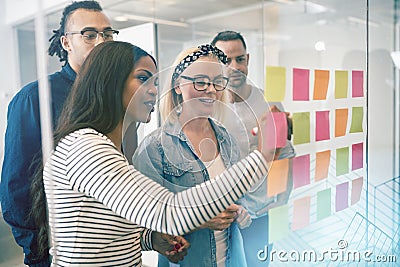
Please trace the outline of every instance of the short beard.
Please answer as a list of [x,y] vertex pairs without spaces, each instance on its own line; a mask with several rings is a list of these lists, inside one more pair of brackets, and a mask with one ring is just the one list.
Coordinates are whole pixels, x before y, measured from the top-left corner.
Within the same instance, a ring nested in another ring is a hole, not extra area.
[[239,89],[245,85],[247,80],[247,77],[243,75],[243,76],[242,80],[241,78],[239,82],[235,81],[235,82],[230,81],[230,84],[229,84],[231,88],[235,90],[235,89]]

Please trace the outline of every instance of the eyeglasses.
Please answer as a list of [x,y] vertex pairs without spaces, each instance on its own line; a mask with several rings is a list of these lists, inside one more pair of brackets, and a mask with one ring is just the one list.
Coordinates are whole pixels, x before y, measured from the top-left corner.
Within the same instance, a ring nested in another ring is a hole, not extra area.
[[94,43],[98,41],[99,34],[101,34],[101,36],[104,40],[105,41],[111,41],[115,39],[119,32],[119,31],[111,29],[103,30],[105,31],[100,32],[94,29],[77,31],[66,32],[65,35],[72,34],[70,35],[77,34],[81,34],[81,36],[85,42],[86,43],[90,44]]
[[182,75],[179,77],[189,80],[193,82],[194,89],[198,91],[205,91],[210,86],[211,82],[216,91],[222,91],[226,88],[227,84],[228,86],[229,78],[221,76],[216,77],[211,81],[210,77],[206,76],[198,77],[190,77]]

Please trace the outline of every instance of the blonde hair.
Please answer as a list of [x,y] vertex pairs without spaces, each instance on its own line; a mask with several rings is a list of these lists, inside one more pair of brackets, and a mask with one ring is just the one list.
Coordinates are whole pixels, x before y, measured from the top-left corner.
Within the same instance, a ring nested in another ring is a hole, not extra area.
[[[174,61],[164,87],[166,89],[164,94],[160,98],[160,108],[161,122],[163,123],[168,119],[178,119],[178,114],[174,111],[183,103],[182,95],[176,93],[175,89],[176,85],[176,81],[180,78],[172,79],[175,69],[184,58],[193,53],[201,50],[197,47],[190,47],[180,52]],[[228,94],[225,89],[222,94],[221,102],[226,103],[228,102]],[[215,115],[218,120],[222,119],[223,115],[222,110],[218,109]],[[217,56],[212,53],[202,56],[219,60]]]

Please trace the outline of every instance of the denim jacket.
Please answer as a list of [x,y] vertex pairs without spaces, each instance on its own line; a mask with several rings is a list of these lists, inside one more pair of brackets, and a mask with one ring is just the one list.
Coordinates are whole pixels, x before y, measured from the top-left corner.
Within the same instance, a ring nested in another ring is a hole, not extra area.
[[[141,172],[174,192],[181,191],[188,187],[192,187],[210,179],[208,172],[202,161],[198,158],[192,145],[182,130],[179,121],[167,121],[162,127],[154,131],[144,139],[137,149],[133,157],[133,165]],[[186,257],[179,263],[181,267],[188,266],[193,266],[216,267],[216,245],[213,230],[207,229],[197,230],[185,235],[184,238],[190,242],[191,246]],[[219,147],[222,160],[227,168],[238,161],[240,156],[236,143],[228,133],[225,128],[213,119],[209,119],[215,133]],[[241,267],[246,266],[245,256],[243,248],[242,238],[238,227],[236,223],[232,223],[230,227],[227,229],[228,239],[226,261],[226,266],[233,267]],[[159,266],[169,266],[167,259],[160,255],[159,260]]]

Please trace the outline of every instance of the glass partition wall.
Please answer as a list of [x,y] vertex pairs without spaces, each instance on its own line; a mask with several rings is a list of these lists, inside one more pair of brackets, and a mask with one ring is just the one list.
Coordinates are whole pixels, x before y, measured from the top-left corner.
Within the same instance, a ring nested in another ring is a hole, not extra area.
[[[172,0],[114,1],[100,1],[115,28],[122,29],[151,22],[155,25],[155,52],[161,70],[168,68],[178,53],[187,47],[207,43],[221,30],[234,30],[240,32],[245,38],[250,56],[248,76],[252,83],[264,90],[267,100],[282,102],[285,110],[291,113],[293,124],[292,142],[296,151],[292,173],[294,184],[288,203],[269,211],[269,241],[274,243],[272,250],[267,250],[268,242],[253,253],[259,257],[260,263],[270,260],[270,266],[279,266],[284,263],[301,266],[336,266],[360,264],[356,266],[377,266],[374,260],[385,266],[395,266],[394,260],[400,263],[399,240],[400,193],[399,168],[399,80],[398,70],[393,63],[391,53],[400,50],[397,1],[361,0],[323,0],[220,1],[213,0],[195,1]],[[36,78],[34,57],[26,57],[27,48],[32,46],[33,27],[28,23],[16,26],[20,57],[20,83],[25,83]],[[61,11],[48,15],[49,37],[52,29],[58,28]],[[59,63],[53,59],[49,67],[49,73],[59,68]]]

